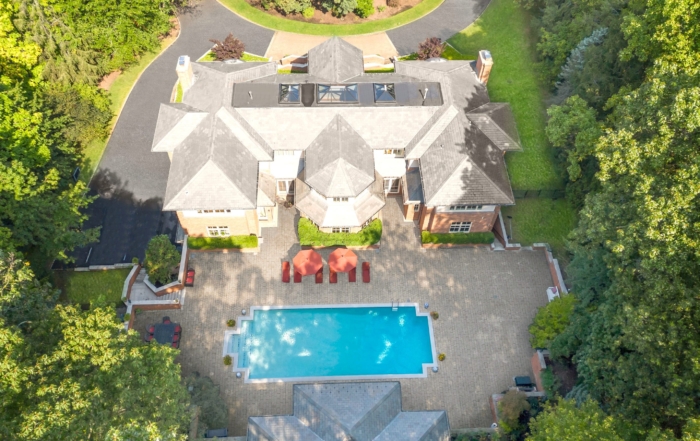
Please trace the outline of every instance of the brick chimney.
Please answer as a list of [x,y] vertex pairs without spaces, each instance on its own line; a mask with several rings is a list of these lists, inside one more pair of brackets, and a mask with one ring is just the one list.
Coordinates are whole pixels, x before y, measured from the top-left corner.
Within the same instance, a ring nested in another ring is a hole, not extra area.
[[176,69],[179,81],[182,87],[183,91],[189,90],[194,81],[194,77],[190,60],[189,56],[184,55],[179,57]]
[[486,50],[480,50],[476,66],[477,76],[480,82],[485,85],[487,84],[492,66],[493,64],[493,60],[490,51]]

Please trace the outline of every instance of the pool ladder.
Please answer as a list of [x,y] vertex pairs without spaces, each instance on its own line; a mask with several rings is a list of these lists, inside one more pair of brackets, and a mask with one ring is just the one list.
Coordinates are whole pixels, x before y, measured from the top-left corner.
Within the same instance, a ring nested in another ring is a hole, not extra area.
[[399,301],[394,302],[393,298],[391,301],[391,307],[393,312],[398,311],[399,305]]

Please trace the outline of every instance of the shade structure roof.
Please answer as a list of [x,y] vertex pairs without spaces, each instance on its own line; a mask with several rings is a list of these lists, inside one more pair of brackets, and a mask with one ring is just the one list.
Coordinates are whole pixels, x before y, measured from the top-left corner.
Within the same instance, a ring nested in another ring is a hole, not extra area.
[[328,261],[329,266],[332,270],[336,272],[347,272],[351,270],[357,266],[357,255],[352,251],[348,249],[343,248],[339,248],[330,253]]
[[294,271],[302,275],[303,276],[316,274],[323,266],[322,256],[313,250],[302,250],[293,258]]

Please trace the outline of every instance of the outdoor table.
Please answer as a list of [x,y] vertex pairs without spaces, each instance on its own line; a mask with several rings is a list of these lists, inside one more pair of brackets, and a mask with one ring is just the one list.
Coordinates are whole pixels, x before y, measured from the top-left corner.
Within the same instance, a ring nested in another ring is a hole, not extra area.
[[302,250],[293,258],[294,271],[302,276],[313,275],[323,268],[322,256],[313,250]]
[[355,253],[349,249],[339,248],[330,253],[328,261],[330,269],[335,272],[348,272],[355,268],[357,264],[357,257]]
[[154,339],[159,343],[168,345],[172,344],[175,333],[176,323],[164,324],[160,323],[155,325]]

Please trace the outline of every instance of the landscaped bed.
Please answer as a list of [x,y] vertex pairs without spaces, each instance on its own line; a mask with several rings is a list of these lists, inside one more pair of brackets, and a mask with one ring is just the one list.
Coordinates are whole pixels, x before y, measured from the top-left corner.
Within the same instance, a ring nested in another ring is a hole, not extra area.
[[124,282],[131,269],[121,269],[97,271],[54,271],[53,276],[56,287],[62,291],[62,297],[74,304],[88,304],[96,302],[103,302],[108,304],[115,305],[121,302],[121,298]]
[[[269,60],[268,58],[244,52],[240,60],[246,62],[268,62]],[[209,51],[197,60],[199,62],[211,62],[216,61],[216,55],[211,51]]]
[[322,232],[309,220],[305,218],[300,218],[298,225],[299,242],[303,246],[368,246],[377,244],[380,241],[382,233],[382,224],[379,219],[375,219],[366,227],[357,233],[326,233]]
[[258,238],[254,235],[241,235],[239,236],[217,237],[188,237],[188,248],[192,250],[207,250],[230,249],[237,249],[258,248]]
[[491,244],[494,240],[494,234],[490,232],[462,233],[431,233],[427,231],[422,231],[421,234],[422,244],[473,244],[477,245],[482,244]]

